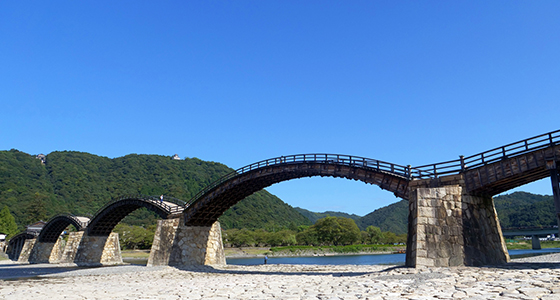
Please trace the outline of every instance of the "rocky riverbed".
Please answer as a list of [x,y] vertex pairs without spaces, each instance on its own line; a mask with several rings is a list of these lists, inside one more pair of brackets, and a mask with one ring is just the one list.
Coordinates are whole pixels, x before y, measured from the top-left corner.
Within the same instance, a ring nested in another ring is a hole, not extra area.
[[[275,265],[207,267],[190,268],[123,266],[95,268],[77,268],[48,265],[17,265],[3,262],[0,267],[0,299],[326,299],[330,300],[339,299],[560,299],[560,254],[547,255],[516,260],[508,265],[488,267],[423,268],[414,269],[402,267],[373,265],[369,266],[343,265],[334,266],[316,265]],[[29,277],[25,279],[7,280],[16,277]]]

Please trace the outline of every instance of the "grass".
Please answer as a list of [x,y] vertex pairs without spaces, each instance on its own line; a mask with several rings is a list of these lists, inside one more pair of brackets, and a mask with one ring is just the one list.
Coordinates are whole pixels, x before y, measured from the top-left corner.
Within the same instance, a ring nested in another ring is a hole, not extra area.
[[229,256],[242,256],[246,255],[249,256],[262,256],[270,254],[270,249],[268,248],[256,247],[235,247],[233,248],[224,248],[224,250],[226,257]]
[[125,258],[145,259],[147,259],[149,258],[150,250],[122,250],[121,253],[122,257]]
[[[532,249],[532,242],[530,241],[514,241],[512,242],[507,242],[506,245],[508,250],[517,250],[528,249]],[[560,241],[541,241],[541,246],[543,249],[546,248],[560,248]]]

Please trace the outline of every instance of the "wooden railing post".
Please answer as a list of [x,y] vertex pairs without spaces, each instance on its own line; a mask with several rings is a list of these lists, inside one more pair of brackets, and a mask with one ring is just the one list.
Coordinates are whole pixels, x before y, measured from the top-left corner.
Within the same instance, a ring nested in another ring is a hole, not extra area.
[[464,156],[462,155],[458,156],[460,157],[461,169],[462,172],[464,172],[465,168]]

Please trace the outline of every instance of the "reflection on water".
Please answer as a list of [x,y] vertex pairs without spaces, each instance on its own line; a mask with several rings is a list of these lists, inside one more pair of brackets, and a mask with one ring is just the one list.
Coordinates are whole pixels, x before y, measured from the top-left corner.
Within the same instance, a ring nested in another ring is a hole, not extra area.
[[[329,265],[342,265],[346,264],[363,265],[375,265],[379,264],[402,265],[405,261],[405,254],[370,254],[366,255],[352,255],[330,256],[298,257],[269,257],[267,264],[306,264]],[[549,248],[538,250],[509,250],[509,253],[512,258],[560,252],[560,248]],[[264,258],[226,258],[227,264],[234,265],[259,265],[264,263]],[[138,265],[147,265],[147,259],[127,258],[123,258],[123,262]]]

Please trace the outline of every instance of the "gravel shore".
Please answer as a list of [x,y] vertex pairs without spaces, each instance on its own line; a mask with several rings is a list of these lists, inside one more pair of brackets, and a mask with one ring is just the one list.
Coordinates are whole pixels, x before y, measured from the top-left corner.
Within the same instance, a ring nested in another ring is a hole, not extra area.
[[18,265],[4,261],[0,262],[0,299],[324,299],[328,300],[343,299],[560,299],[560,253],[514,260],[508,265],[489,267],[422,268],[415,269],[402,267],[373,265],[368,266],[352,265],[278,265],[203,267],[181,269],[170,267],[119,266],[96,268],[77,268],[73,266],[47,265]]

